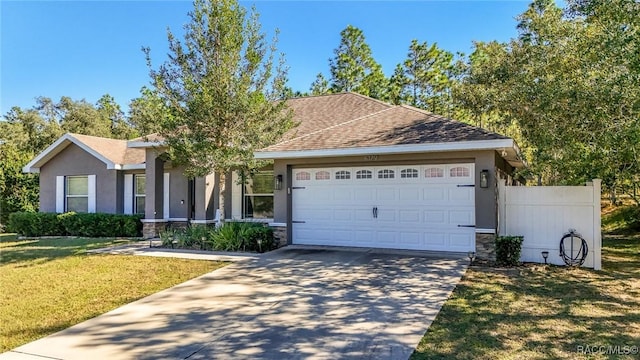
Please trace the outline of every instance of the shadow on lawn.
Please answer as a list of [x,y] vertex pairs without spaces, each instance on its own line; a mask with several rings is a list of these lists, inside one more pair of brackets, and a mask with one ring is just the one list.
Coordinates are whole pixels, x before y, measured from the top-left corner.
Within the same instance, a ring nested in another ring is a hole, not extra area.
[[40,263],[53,260],[64,257],[84,254],[89,250],[129,242],[128,240],[122,240],[91,238],[56,238],[52,239],[18,240],[10,242],[2,242],[0,248],[0,265],[14,264],[25,262],[21,266],[30,266],[36,263]]
[[512,358],[549,359],[584,358],[578,351],[578,346],[640,346],[640,252],[640,235],[621,238],[606,238],[603,245],[603,271],[584,269],[537,265],[508,269],[474,266],[464,277],[413,355],[412,359],[490,359],[507,357]]

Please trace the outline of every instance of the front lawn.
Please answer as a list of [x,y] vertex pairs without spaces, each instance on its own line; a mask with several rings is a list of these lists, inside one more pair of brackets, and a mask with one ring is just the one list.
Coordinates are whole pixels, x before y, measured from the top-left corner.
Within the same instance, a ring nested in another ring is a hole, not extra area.
[[[640,235],[607,235],[603,242],[603,271],[595,271],[587,269],[537,265],[508,269],[474,266],[469,269],[421,341],[411,359],[581,359],[638,358],[636,354],[627,354],[640,347]],[[620,348],[612,348],[613,354],[605,354],[609,345]]]
[[0,238],[0,353],[45,336],[106,312],[125,304],[206,273],[224,265],[220,262],[153,257],[113,255],[86,255],[86,250],[122,243],[122,240],[99,239],[67,239],[17,240]]

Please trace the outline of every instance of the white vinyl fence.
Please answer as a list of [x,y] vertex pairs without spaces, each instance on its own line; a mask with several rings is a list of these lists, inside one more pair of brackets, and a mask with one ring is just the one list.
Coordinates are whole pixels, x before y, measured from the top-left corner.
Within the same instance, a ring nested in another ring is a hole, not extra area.
[[560,255],[560,242],[564,234],[573,229],[585,239],[588,246],[588,254],[583,266],[601,270],[601,229],[600,206],[601,180],[596,179],[584,186],[539,186],[533,187],[500,185],[498,198],[499,208],[499,235],[519,235],[524,236],[521,261],[544,263],[542,251],[549,251],[548,262],[552,264],[561,265],[565,264]]

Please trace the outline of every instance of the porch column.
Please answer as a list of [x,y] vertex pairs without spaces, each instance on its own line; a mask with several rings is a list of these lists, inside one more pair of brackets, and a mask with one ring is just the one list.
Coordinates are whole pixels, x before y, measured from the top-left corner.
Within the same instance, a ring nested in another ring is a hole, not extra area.
[[143,237],[149,238],[158,236],[158,232],[165,227],[167,220],[163,219],[164,199],[164,161],[160,159],[156,150],[152,149],[146,149],[146,166],[145,173],[146,177],[145,194],[145,218],[142,220],[143,224]]

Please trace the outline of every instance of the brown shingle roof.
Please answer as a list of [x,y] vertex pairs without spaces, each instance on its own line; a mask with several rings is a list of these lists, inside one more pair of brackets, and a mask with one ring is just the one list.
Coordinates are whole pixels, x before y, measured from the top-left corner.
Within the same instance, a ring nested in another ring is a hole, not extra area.
[[[293,113],[293,121],[299,125],[284,135],[282,141],[262,150],[263,152],[331,149],[447,142],[504,139],[508,138],[489,131],[405,105],[396,106],[355,93],[341,93],[297,98],[286,100]],[[162,142],[163,138],[158,133],[131,140],[135,142]]]
[[[407,106],[391,106],[380,111],[284,141],[266,148],[262,151],[290,151],[365,147],[465,141],[482,140],[507,139],[507,137],[476,127],[411,107]],[[331,109],[326,109],[325,116],[333,116]]]
[[145,162],[145,150],[138,148],[127,148],[127,140],[120,140],[70,133],[69,135],[73,137],[115,164],[126,165],[140,164]]

